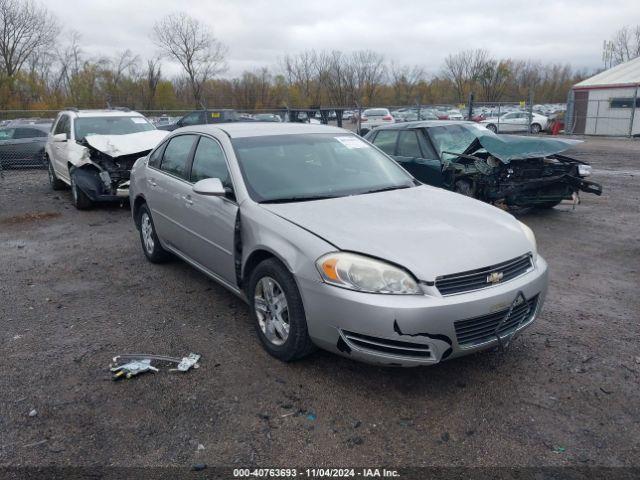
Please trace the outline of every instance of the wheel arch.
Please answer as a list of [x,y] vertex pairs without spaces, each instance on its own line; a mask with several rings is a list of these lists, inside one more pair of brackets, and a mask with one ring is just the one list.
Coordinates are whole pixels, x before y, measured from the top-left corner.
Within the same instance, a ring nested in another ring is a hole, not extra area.
[[136,227],[138,228],[140,227],[140,223],[138,214],[140,207],[144,204],[146,204],[146,199],[143,194],[138,194],[132,204],[132,214]]

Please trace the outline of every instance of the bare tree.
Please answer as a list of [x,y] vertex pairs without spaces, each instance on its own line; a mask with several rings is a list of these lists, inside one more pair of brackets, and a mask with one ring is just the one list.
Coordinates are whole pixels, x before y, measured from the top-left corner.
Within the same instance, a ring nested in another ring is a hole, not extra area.
[[450,54],[445,60],[444,75],[453,83],[456,93],[457,101],[464,102],[474,86],[489,60],[489,52],[483,49],[467,50],[454,54]]
[[418,66],[400,66],[392,62],[389,67],[391,84],[394,91],[394,101],[399,105],[407,105],[416,101],[416,92],[418,84],[424,80],[424,69]]
[[640,24],[632,28],[628,26],[623,27],[615,33],[611,40],[604,42],[603,53],[603,60],[606,68],[625,62],[640,56]]
[[189,81],[194,101],[198,104],[202,104],[202,96],[203,86],[207,80],[222,72],[226,69],[225,59],[228,49],[224,44],[215,38],[207,27],[199,21],[182,12],[166,16],[155,24],[153,30],[153,40],[161,48],[165,54],[179,62],[185,71]]
[[11,79],[23,66],[29,57],[42,50],[51,48],[59,32],[58,22],[48,10],[31,0],[0,0],[0,55],[3,73]]
[[161,64],[159,58],[148,59],[144,77],[143,90],[144,107],[148,110],[152,109],[158,86],[161,79]]
[[386,74],[384,62],[384,58],[381,54],[368,50],[354,52],[350,57],[347,81],[350,96],[357,104],[362,105],[373,100],[378,89],[384,82]]

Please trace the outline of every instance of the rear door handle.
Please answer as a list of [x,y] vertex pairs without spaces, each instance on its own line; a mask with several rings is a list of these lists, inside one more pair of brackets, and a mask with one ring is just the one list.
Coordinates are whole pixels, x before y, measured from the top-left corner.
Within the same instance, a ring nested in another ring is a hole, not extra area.
[[148,183],[153,187],[157,186],[157,183],[152,179],[148,179]]

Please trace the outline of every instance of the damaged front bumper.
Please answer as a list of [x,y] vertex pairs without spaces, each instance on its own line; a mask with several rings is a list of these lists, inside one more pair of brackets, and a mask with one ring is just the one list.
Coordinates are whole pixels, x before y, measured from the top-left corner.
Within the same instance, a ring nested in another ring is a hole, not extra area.
[[129,194],[129,180],[120,181],[117,185],[113,184],[111,177],[107,171],[99,171],[95,168],[79,168],[73,170],[73,173],[76,185],[94,202],[118,202],[127,201]]
[[538,203],[544,203],[571,199],[573,194],[582,191],[600,196],[602,193],[602,186],[598,183],[586,180],[580,177],[565,174],[552,177],[542,178],[516,182],[509,184],[504,184],[500,185],[500,189],[490,194],[490,200],[506,199],[507,203],[511,205],[534,205]]
[[[547,264],[539,255],[534,269],[516,279],[477,291],[450,296],[430,295],[396,295],[370,294],[352,291],[309,280],[301,280],[301,287],[310,338],[319,346],[343,356],[370,363],[394,366],[409,366],[428,365],[508,343],[517,333],[531,324],[539,313],[544,302],[547,288]],[[488,324],[495,325],[495,330],[486,334]]]

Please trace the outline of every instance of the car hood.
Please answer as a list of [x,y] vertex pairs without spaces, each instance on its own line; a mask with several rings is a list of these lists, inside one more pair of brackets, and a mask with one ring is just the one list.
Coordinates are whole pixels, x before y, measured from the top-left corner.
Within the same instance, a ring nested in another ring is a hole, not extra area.
[[341,250],[357,252],[389,261],[402,266],[424,281],[434,281],[437,276],[460,272],[488,266],[512,259],[531,251],[532,247],[515,218],[502,210],[476,200],[435,187],[421,186],[412,188],[323,200],[282,204],[260,204],[263,208],[321,237]]
[[170,133],[162,130],[150,130],[148,131],[122,135],[87,135],[85,138],[86,143],[93,148],[113,158],[147,151],[151,150]]

